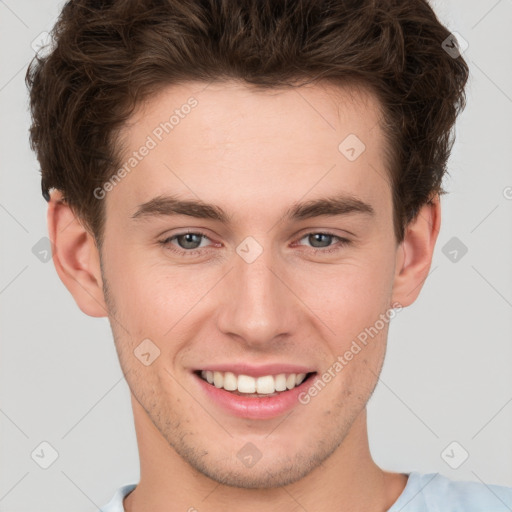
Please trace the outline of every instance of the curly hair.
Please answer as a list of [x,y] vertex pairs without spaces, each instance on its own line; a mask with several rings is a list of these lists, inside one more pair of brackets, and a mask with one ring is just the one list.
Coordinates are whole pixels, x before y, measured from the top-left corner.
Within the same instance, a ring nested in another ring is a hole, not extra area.
[[403,240],[406,226],[435,194],[444,194],[441,183],[454,140],[452,129],[458,114],[465,106],[465,87],[469,73],[467,64],[458,52],[447,53],[445,45],[457,48],[456,38],[440,23],[427,0],[71,0],[65,4],[51,33],[53,49],[46,55],[36,55],[28,67],[26,81],[29,90],[32,119],[30,141],[40,163],[43,196],[48,200],[51,187],[60,190],[65,200],[100,245],[104,229],[104,202],[97,199],[93,191],[113,175],[120,162],[116,135],[140,102],[167,86],[190,81],[208,82],[235,79],[258,88],[296,87],[323,79],[336,84],[355,84],[374,93],[382,107],[384,132],[389,147],[386,161],[392,187],[395,233],[398,243]]

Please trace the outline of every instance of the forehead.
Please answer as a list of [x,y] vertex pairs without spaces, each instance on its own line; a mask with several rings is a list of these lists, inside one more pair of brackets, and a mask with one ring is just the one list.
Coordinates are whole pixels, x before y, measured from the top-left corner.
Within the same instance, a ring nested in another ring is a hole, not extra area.
[[165,88],[140,105],[121,131],[119,139],[122,147],[120,167],[126,170],[107,196],[107,210],[121,212],[126,216],[133,214],[138,205],[157,195],[168,194],[222,205],[226,211],[249,216],[255,213],[254,206],[270,215],[279,204],[285,207],[301,198],[309,199],[341,192],[363,196],[366,202],[385,203],[390,195],[385,158],[385,142],[380,124],[381,110],[377,99],[362,89],[339,87],[325,83],[300,87],[261,90],[233,81],[206,84],[193,82]]

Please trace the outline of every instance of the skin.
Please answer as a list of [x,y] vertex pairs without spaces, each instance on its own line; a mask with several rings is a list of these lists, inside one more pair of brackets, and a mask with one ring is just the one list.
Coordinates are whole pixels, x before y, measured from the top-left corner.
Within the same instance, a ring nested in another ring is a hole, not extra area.
[[[322,84],[293,89],[258,91],[236,82],[190,83],[166,88],[140,106],[120,133],[124,159],[143,144],[149,134],[192,95],[199,103],[106,197],[106,224],[101,256],[93,238],[63,201],[59,191],[53,191],[48,212],[49,233],[56,246],[54,261],[58,274],[84,314],[109,317],[120,362],[131,391],[141,468],[140,484],[123,502],[127,512],[183,510],[222,511],[236,503],[236,511],[259,511],[270,505],[275,511],[316,510],[386,511],[396,500],[406,485],[406,475],[384,471],[373,462],[368,446],[366,405],[378,381],[386,350],[388,323],[307,405],[297,404],[290,414],[266,420],[235,417],[208,400],[190,372],[207,364],[245,362],[256,365],[276,362],[308,365],[321,374],[349,349],[353,340],[397,302],[404,308],[415,301],[428,274],[440,222],[440,201],[436,195],[407,227],[404,241],[398,244],[394,234],[392,201],[385,156],[386,143],[380,124],[380,105],[371,94]],[[230,223],[181,215],[132,218],[139,205],[163,193],[214,204],[228,212]],[[373,206],[374,214],[325,215],[298,221],[284,220],[284,213],[293,203],[326,197],[341,193],[349,194]],[[183,237],[163,245],[158,242],[189,230],[206,234],[195,256],[180,255],[169,248],[187,251]],[[337,148],[348,134],[356,134],[367,148],[355,161],[349,161]],[[132,351],[147,337],[161,350],[152,364],[144,366]],[[236,253],[237,246],[249,235],[264,249],[250,265]],[[263,456],[253,467],[245,467],[237,457],[238,451],[250,441]],[[328,231],[336,236],[319,241],[306,235]],[[341,247],[337,236],[351,240]],[[340,249],[330,254],[321,252],[336,246]]]

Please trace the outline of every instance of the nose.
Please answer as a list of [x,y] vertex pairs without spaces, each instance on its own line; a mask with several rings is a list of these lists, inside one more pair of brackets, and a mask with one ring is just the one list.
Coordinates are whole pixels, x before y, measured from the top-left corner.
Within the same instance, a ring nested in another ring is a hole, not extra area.
[[294,296],[282,265],[277,265],[277,258],[272,255],[270,250],[264,250],[255,261],[249,263],[241,257],[234,255],[234,266],[224,281],[220,299],[221,304],[217,311],[218,329],[225,334],[237,338],[240,343],[244,343],[249,348],[265,351],[280,338],[288,337],[298,327],[300,311],[298,299]]

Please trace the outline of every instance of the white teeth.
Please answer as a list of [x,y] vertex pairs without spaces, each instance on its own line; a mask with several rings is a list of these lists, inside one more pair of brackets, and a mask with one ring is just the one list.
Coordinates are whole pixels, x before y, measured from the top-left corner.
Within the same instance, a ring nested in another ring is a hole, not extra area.
[[213,374],[213,383],[215,386],[215,387],[219,388],[223,387],[224,379],[223,373],[216,371]]
[[228,390],[229,391],[237,390],[238,384],[238,380],[236,375],[231,372],[226,372],[224,375],[224,389]]
[[268,375],[255,378],[247,375],[236,375],[231,372],[224,372],[207,370],[200,373],[204,380],[218,388],[222,388],[228,391],[237,391],[241,393],[268,395],[292,389],[302,383],[306,377],[306,373],[294,374],[288,374]]
[[287,389],[286,384],[286,375],[284,374],[279,374],[274,378],[275,382],[275,391],[284,391]]
[[289,374],[286,380],[286,385],[287,389],[292,389],[295,387],[296,383],[296,375],[294,374]]
[[305,378],[306,376],[305,372],[300,374],[297,374],[296,379],[296,384],[297,386],[301,384]]
[[238,378],[238,391],[242,393],[255,393],[256,389],[256,381],[253,377],[245,375],[239,375]]
[[258,377],[256,381],[256,387],[257,393],[266,394],[270,394],[275,392],[274,377],[270,375],[266,376]]

